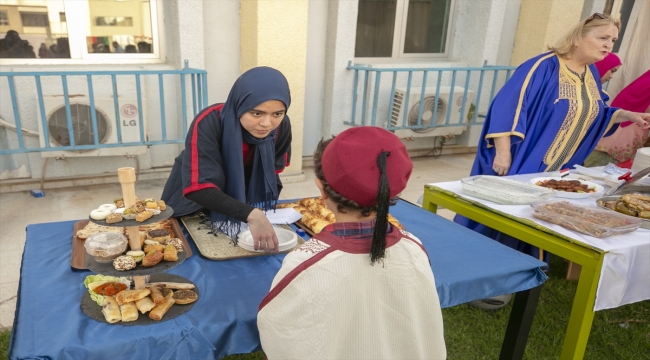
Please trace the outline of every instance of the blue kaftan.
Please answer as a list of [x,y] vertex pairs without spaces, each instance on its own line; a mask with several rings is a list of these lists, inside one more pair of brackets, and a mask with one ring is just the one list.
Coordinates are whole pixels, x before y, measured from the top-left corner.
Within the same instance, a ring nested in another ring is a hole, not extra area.
[[[552,52],[540,55],[527,61],[520,66],[499,92],[490,106],[483,129],[471,175],[497,175],[492,169],[496,153],[494,138],[510,135],[512,162],[508,175],[554,171],[571,167],[575,164],[582,164],[601,138],[613,134],[618,127],[615,122],[619,109],[608,107],[605,102],[610,98],[602,90],[597,70],[594,65],[589,65],[582,80],[579,75],[568,69],[563,60]],[[518,250],[539,258],[539,249],[461,216],[456,216],[454,221]],[[548,262],[548,256],[544,256],[544,261]]]

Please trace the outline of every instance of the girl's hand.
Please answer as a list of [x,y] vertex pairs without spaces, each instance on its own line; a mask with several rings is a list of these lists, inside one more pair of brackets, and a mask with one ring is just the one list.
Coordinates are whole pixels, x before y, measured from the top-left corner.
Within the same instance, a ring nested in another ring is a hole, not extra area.
[[264,249],[266,253],[272,251],[279,252],[279,243],[274,229],[272,225],[261,210],[255,208],[248,216],[247,220],[253,239],[255,250]]

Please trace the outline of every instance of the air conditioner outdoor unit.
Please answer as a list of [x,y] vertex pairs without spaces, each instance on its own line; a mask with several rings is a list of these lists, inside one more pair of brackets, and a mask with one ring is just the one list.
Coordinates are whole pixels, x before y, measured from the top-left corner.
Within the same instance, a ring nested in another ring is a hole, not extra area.
[[[70,142],[65,103],[63,96],[54,97],[44,97],[43,102],[50,147],[70,146]],[[91,113],[90,100],[84,97],[73,97],[69,99],[75,145],[89,145],[94,144],[94,136]],[[100,144],[114,144],[118,143],[117,129],[113,98],[95,98],[95,106],[98,136]],[[140,142],[140,135],[139,110],[136,99],[119,99],[119,103],[121,139],[122,143]],[[41,154],[43,158],[55,157],[108,156],[135,155],[142,155],[147,153],[147,146],[126,146],[112,147],[88,150],[70,151],[42,151]],[[38,121],[40,144],[45,149],[45,140],[42,122]],[[143,120],[147,118],[143,115]]]
[[[474,91],[468,90],[463,114],[459,114],[463,104],[463,97],[466,89],[462,87],[454,87],[453,99],[450,99],[451,87],[441,87],[436,107],[436,88],[426,88],[422,113],[421,125],[426,126],[432,125],[435,110],[435,125],[445,124],[449,112],[449,124],[458,124],[462,118],[463,122],[467,122],[467,115],[474,99]],[[408,109],[404,108],[406,101],[406,89],[396,88],[393,103],[393,107],[390,119],[391,127],[402,127],[405,112],[407,118],[406,123],[410,127],[418,124],[418,118],[421,94],[421,87],[411,89],[409,96]],[[459,135],[466,130],[466,126],[433,126],[428,128],[395,130],[395,134],[401,138],[428,137],[451,135]]]

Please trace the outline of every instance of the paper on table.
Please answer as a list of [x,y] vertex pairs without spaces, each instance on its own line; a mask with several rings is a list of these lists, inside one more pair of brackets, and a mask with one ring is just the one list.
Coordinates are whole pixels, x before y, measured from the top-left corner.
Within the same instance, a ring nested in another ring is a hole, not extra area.
[[286,208],[282,209],[270,210],[265,213],[269,221],[273,224],[288,224],[296,222],[302,218],[302,214],[301,214],[292,208]]

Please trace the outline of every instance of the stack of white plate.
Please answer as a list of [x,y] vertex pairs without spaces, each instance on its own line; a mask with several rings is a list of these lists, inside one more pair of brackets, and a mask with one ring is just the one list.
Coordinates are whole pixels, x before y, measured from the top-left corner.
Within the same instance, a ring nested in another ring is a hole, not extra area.
[[[293,248],[297,243],[297,235],[295,232],[280,228],[275,228],[276,235],[278,239],[279,243],[279,252],[287,251]],[[253,243],[253,238],[250,230],[246,230],[238,235],[238,246],[249,251],[258,252],[264,252],[264,249],[255,250]]]
[[637,150],[631,170],[634,174],[646,168],[650,167],[650,147],[645,147]]

